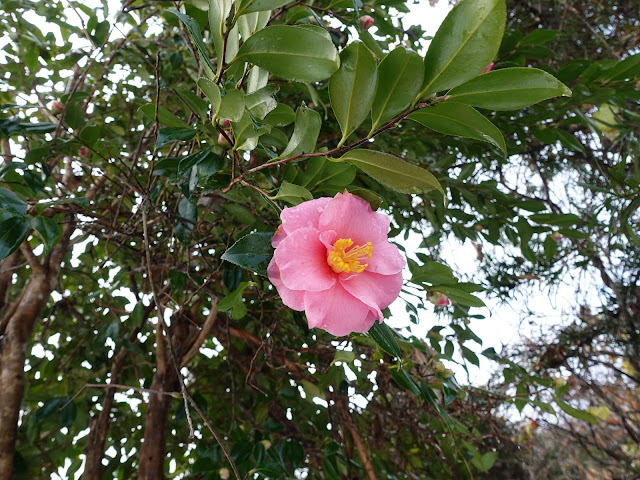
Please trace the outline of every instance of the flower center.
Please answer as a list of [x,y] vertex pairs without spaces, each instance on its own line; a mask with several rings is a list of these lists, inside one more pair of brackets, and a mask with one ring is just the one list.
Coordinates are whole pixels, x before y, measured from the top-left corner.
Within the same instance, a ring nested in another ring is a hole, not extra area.
[[356,245],[352,248],[353,242],[351,238],[344,239],[340,237],[333,245],[334,249],[328,253],[327,262],[334,272],[339,273],[343,272],[348,273],[354,272],[359,273],[364,271],[368,264],[361,264],[360,261],[372,257],[372,246],[370,242],[363,246]]

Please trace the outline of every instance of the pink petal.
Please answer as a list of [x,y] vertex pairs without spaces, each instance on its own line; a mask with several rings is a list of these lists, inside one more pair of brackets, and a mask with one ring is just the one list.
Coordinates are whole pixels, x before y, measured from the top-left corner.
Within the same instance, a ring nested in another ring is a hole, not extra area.
[[354,332],[365,332],[369,330],[377,317],[376,313],[370,311],[369,307],[349,293],[337,282],[334,286],[327,290],[320,292],[306,292],[304,299],[305,310],[310,328],[321,328],[336,336],[342,336]]
[[281,228],[288,234],[300,228],[318,228],[320,216],[328,203],[333,199],[329,197],[323,197],[304,202],[294,207],[284,209],[280,215],[282,222]]
[[363,245],[370,242],[386,239],[390,223],[389,217],[372,211],[368,202],[345,191],[344,195],[339,192],[326,206],[320,218],[319,225],[320,230],[334,230],[337,234],[337,238],[351,238],[355,244]]
[[287,235],[283,228],[279,227],[276,231],[271,240],[272,246],[276,249],[279,244]]
[[280,270],[280,277],[284,285],[288,288],[294,290],[321,291],[330,288],[336,281],[336,275],[327,263],[326,247],[319,239],[320,232],[314,228],[300,228],[287,235],[278,245],[275,251],[273,259]]
[[393,275],[383,275],[370,272],[366,269],[364,272],[344,278],[340,276],[340,282],[346,291],[361,301],[382,317],[381,310],[390,305],[398,296],[402,286],[403,280],[401,272]]
[[304,310],[304,291],[288,289],[281,280],[280,271],[273,257],[267,269],[269,279],[276,288],[284,304],[285,305],[294,310],[300,311]]
[[397,247],[385,239],[381,241],[373,242],[372,257],[365,260],[368,265],[365,271],[387,275],[396,274],[401,272],[406,263],[404,258],[400,253]]

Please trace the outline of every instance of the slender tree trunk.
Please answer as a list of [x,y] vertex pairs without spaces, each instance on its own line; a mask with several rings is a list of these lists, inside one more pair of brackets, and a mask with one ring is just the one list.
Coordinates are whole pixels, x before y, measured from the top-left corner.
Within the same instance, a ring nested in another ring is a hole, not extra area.
[[43,270],[32,274],[20,297],[15,305],[10,305],[6,313],[7,318],[3,318],[4,331],[0,332],[0,480],[8,480],[13,478],[13,461],[20,407],[24,391],[24,365],[26,354],[26,346],[36,321],[39,319],[53,289],[56,276],[51,272]]
[[[91,420],[90,427],[90,431],[87,440],[87,445],[85,451],[86,458],[84,468],[83,479],[88,480],[102,480],[103,470],[102,460],[104,456],[104,447],[108,432],[110,421],[111,410],[114,402],[115,388],[108,388],[102,405],[102,409],[98,417]],[[126,350],[122,349],[115,358],[111,370],[110,383],[117,383],[119,374],[126,358]]]

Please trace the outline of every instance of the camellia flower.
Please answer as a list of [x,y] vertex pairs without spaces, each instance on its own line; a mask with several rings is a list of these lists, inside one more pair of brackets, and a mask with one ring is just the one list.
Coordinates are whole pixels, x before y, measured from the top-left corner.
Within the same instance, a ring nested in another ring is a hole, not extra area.
[[364,15],[359,18],[359,23],[362,30],[367,30],[373,26],[375,22],[375,20],[369,15]]
[[285,209],[281,214],[282,223],[272,240],[275,252],[268,268],[269,278],[278,291],[285,305],[297,311],[305,311],[310,328],[321,328],[334,335],[340,336],[355,332],[367,332],[377,320],[382,321],[382,311],[398,297],[402,283],[402,269],[406,263],[396,247],[389,242],[387,236],[390,224],[389,216],[372,211],[368,202],[345,191],[332,198],[324,197],[305,202],[295,207]]

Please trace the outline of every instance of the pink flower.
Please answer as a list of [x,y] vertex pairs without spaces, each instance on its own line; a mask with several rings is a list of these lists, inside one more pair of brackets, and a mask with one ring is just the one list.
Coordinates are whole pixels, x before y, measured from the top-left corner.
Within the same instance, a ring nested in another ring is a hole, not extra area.
[[437,307],[442,307],[450,305],[451,303],[450,299],[446,296],[440,292],[434,291],[429,294],[427,298],[429,302],[433,304]]
[[480,73],[483,74],[487,73],[493,70],[494,62],[492,62]]
[[309,328],[321,328],[334,335],[341,336],[354,332],[367,332],[377,320],[382,321],[382,311],[398,297],[402,283],[402,268],[406,264],[397,247],[388,242],[387,235],[390,224],[389,217],[372,211],[368,202],[346,191],[338,194],[333,198],[325,197],[305,202],[295,207],[285,209],[281,215],[282,223],[271,241],[276,250],[268,268],[269,278],[278,291],[285,305],[295,310],[306,312]]
[[84,158],[88,156],[89,154],[89,149],[85,146],[81,146],[78,150],[78,155],[82,158]]

